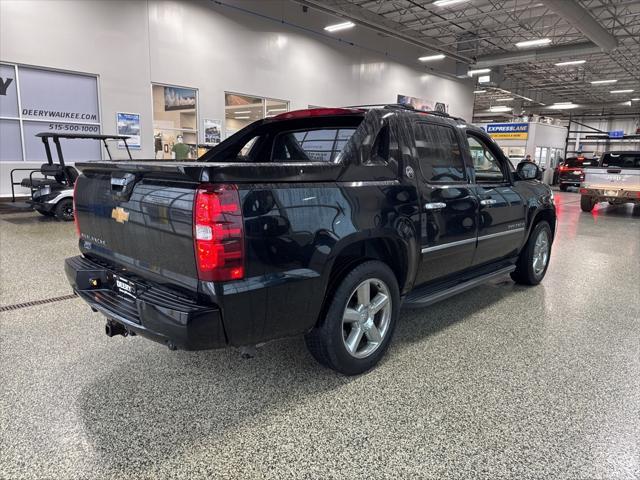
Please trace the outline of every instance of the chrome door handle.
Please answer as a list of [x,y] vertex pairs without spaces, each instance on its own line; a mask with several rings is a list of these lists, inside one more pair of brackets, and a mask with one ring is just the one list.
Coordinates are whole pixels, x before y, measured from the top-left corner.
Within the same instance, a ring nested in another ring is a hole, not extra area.
[[480,204],[483,206],[490,206],[495,204],[498,203],[497,200],[493,199],[484,199],[480,201]]
[[438,210],[442,209],[446,207],[446,203],[442,202],[434,202],[432,203],[426,203],[424,207],[425,209],[426,210],[431,211]]

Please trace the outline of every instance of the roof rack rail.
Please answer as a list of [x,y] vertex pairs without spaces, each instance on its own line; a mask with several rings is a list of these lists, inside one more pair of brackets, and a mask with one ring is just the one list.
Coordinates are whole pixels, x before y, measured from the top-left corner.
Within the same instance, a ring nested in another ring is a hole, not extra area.
[[357,108],[366,109],[377,108],[398,109],[412,111],[418,113],[427,114],[446,118],[450,118],[460,122],[467,123],[465,119],[460,117],[456,117],[452,116],[448,113],[435,110],[423,110],[417,109],[411,105],[395,103],[396,104],[368,104],[352,106],[342,107],[345,108]]
[[366,104],[350,106],[342,107],[343,108],[359,108],[363,109],[384,108],[394,108],[406,110],[417,111],[415,108],[409,105],[401,104],[390,104],[384,103],[382,104]]

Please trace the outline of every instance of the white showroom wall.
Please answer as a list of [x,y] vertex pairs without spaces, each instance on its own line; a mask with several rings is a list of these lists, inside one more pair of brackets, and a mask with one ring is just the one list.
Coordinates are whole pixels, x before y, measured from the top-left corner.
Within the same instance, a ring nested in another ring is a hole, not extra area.
[[[339,19],[312,11],[304,14],[300,6],[286,0],[228,0],[221,5],[207,0],[179,1],[153,0],[110,1],[106,0],[1,0],[0,5],[0,61],[99,75],[102,133],[115,133],[115,112],[141,113],[142,149],[134,153],[137,158],[153,158],[153,138],[151,82],[198,88],[199,129],[203,119],[224,119],[224,91],[289,100],[291,109],[305,108],[309,105],[337,106],[367,103],[395,103],[398,93],[445,103],[453,115],[471,118],[473,106],[472,82],[434,71],[415,60],[425,51],[359,27],[339,35],[328,36],[321,28]],[[10,192],[9,168],[36,165],[28,162],[2,162],[1,196]],[[439,67],[453,72],[453,61],[445,61]]]
[[640,150],[640,140],[621,140],[603,141],[584,138],[589,134],[595,134],[596,132],[589,129],[589,127],[606,132],[620,130],[629,135],[634,134],[640,127],[640,116],[630,116],[626,118],[619,118],[595,117],[592,116],[588,117],[578,117],[573,119],[585,126],[581,126],[574,123],[571,125],[572,130],[581,131],[584,133],[572,133],[570,137],[575,138],[569,148],[571,151],[575,151],[581,146],[584,153],[588,155],[595,153],[600,155],[606,151]]

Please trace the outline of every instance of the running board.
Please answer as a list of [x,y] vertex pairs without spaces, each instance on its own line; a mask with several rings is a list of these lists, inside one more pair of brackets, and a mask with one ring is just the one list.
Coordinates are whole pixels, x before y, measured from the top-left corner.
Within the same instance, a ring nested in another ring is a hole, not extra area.
[[430,305],[468,290],[496,278],[512,272],[517,268],[514,264],[489,273],[471,279],[446,289],[434,291],[430,289],[423,293],[419,289],[412,292],[405,298],[403,305],[409,308],[421,308]]

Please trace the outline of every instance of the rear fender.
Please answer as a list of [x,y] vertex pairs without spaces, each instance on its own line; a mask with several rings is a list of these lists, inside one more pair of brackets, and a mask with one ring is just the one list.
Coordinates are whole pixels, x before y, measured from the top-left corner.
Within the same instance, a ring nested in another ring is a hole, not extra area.
[[354,233],[341,239],[335,244],[322,269],[323,284],[325,288],[323,295],[327,293],[334,268],[340,268],[336,264],[337,259],[344,260],[347,256],[355,266],[367,259],[378,259],[388,264],[396,275],[402,295],[410,290],[415,279],[419,262],[419,241],[413,225],[408,219],[399,218],[394,229],[372,230],[366,230]]

